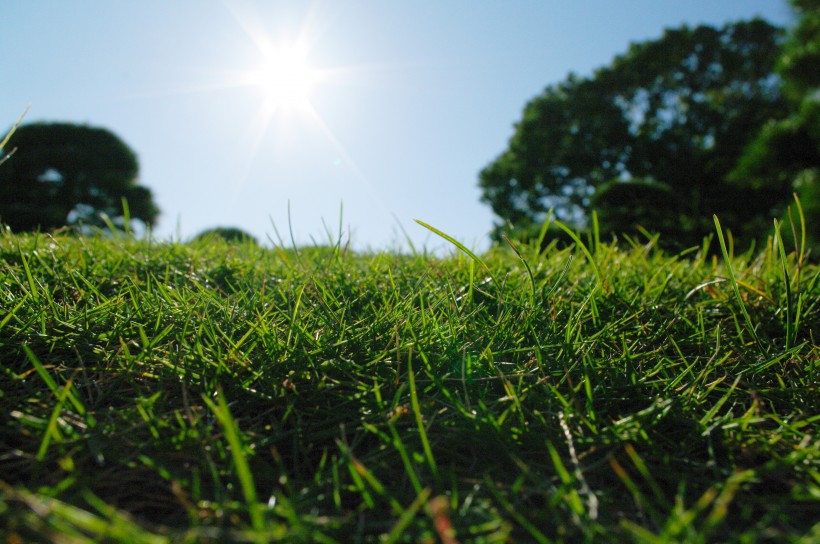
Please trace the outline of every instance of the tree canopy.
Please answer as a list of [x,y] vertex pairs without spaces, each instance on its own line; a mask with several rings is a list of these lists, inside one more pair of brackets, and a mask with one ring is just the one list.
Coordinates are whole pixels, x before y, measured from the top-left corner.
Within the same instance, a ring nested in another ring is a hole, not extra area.
[[755,225],[788,201],[789,184],[770,183],[741,191],[725,180],[750,140],[769,119],[782,117],[788,109],[779,78],[774,71],[780,52],[783,31],[760,19],[726,25],[718,29],[707,26],[667,29],[660,39],[631,45],[627,52],[586,79],[573,75],[550,87],[527,104],[505,151],[479,174],[482,198],[502,221],[496,233],[506,224],[523,231],[540,224],[551,209],[559,219],[583,226],[592,208],[601,210],[604,230],[619,230],[639,224],[651,230],[673,230],[677,240],[686,244],[713,230],[711,216],[715,212],[736,231]]
[[140,221],[147,225],[154,224],[159,212],[153,201],[150,190],[137,184],[138,166],[136,155],[122,140],[106,129],[65,123],[36,123],[19,126],[9,140],[7,146],[18,151],[0,167],[0,221],[15,231],[49,230],[65,226],[106,226],[101,214],[106,214],[116,226],[125,226],[123,198],[127,203],[130,219]]
[[252,245],[258,245],[258,240],[251,234],[237,227],[212,227],[201,232],[194,237],[194,241],[208,241],[216,239],[220,239],[228,242],[243,243],[248,243]]
[[784,82],[784,89],[789,105],[788,115],[782,119],[772,120],[763,126],[757,136],[751,143],[730,176],[736,183],[748,186],[759,187],[774,181],[777,185],[790,186],[799,195],[806,217],[809,241],[813,245],[820,244],[820,0],[791,0],[799,20],[784,45],[777,69]]

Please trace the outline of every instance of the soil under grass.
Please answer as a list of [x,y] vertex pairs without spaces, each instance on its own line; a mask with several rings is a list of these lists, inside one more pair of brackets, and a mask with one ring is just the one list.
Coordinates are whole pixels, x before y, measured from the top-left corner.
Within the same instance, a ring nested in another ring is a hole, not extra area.
[[386,542],[817,542],[820,538],[820,348],[820,269],[795,252],[785,256],[772,247],[724,260],[699,247],[676,256],[636,243],[620,249],[596,242],[583,247],[497,249],[479,257],[349,253],[342,248],[270,249],[213,240],[186,245],[119,239],[5,234],[0,235],[0,526],[8,542]]

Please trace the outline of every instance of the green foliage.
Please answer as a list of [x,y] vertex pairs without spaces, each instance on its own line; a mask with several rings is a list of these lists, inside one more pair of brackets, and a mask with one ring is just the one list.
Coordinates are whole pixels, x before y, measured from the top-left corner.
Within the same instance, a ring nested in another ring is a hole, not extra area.
[[614,180],[599,187],[591,199],[591,207],[597,211],[601,232],[636,234],[641,229],[647,232],[657,233],[671,242],[680,230],[684,214],[684,205],[670,187],[650,179],[634,178],[628,181]]
[[233,227],[215,227],[207,229],[196,235],[194,241],[206,241],[216,239],[221,239],[229,242],[250,243],[258,246],[258,242],[254,236],[241,229]]
[[152,225],[159,212],[152,199],[150,189],[137,185],[138,163],[133,151],[115,135],[105,129],[64,123],[35,123],[18,127],[7,144],[17,149],[15,156],[0,168],[0,220],[14,231],[51,230],[66,226],[107,227],[107,217],[120,228],[124,228],[123,198],[127,201],[131,220],[139,220],[146,225]]
[[797,24],[792,31],[783,51],[778,68],[786,82],[786,89],[791,99],[797,102],[802,102],[806,97],[820,88],[820,72],[818,68],[820,64],[820,2],[816,0],[791,0],[792,5],[799,19]]
[[338,247],[294,250],[225,243],[158,244],[148,240],[0,232],[0,526],[10,542],[524,542],[812,542],[820,519],[819,365],[820,269],[781,243],[779,233],[758,254],[738,254],[720,228],[722,260],[702,251],[670,256],[649,244],[618,248],[593,236],[586,244],[570,229],[573,245],[557,250],[546,228],[531,242],[478,254],[426,223],[459,251],[444,258],[378,253],[359,255]]
[[[803,213],[807,221],[820,221],[820,168],[805,169],[797,175],[794,182],[796,193],[798,195],[803,206]],[[820,251],[820,227],[816,222],[807,224],[807,232],[805,238],[805,243],[809,245],[813,251]],[[787,225],[797,220],[794,215],[788,215],[784,219]]]
[[785,114],[766,124],[746,149],[737,166],[729,175],[735,184],[744,189],[751,188],[755,189],[768,184],[789,187],[800,196],[809,227],[807,243],[815,249],[820,248],[820,189],[817,185],[820,174],[820,3],[815,0],[792,0],[799,19],[784,46],[778,66],[791,107]]
[[[491,205],[496,215],[515,229],[527,230],[541,223],[551,208],[560,220],[581,225],[587,220],[597,192],[611,195],[602,200],[610,216],[617,196],[630,189],[606,185],[614,179],[653,179],[658,183],[650,189],[640,181],[637,186],[650,201],[659,195],[654,188],[667,187],[676,195],[663,210],[682,217],[675,234],[682,244],[695,244],[713,228],[709,216],[717,212],[735,232],[759,235],[759,230],[743,228],[754,219],[766,219],[789,202],[789,185],[770,183],[748,190],[742,195],[725,180],[750,138],[770,119],[782,116],[787,107],[774,71],[780,49],[781,31],[761,20],[729,24],[719,29],[705,26],[667,30],[661,39],[631,45],[629,51],[589,78],[572,77],[547,89],[527,105],[505,152],[479,174],[483,201]],[[635,211],[630,218],[616,217],[611,226],[634,222],[666,227],[657,217],[639,217]]]

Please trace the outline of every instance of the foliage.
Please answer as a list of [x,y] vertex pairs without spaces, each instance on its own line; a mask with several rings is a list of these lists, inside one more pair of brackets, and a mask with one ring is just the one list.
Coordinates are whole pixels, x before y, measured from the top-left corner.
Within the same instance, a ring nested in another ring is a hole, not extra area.
[[[15,231],[50,230],[66,226],[103,227],[114,223],[123,228],[126,215],[147,225],[153,224],[158,214],[150,190],[137,184],[138,164],[135,154],[123,141],[106,129],[63,123],[36,123],[19,126],[7,144],[18,149],[15,156],[0,168],[0,220]],[[123,198],[127,203],[127,212],[124,211]]]
[[818,45],[820,41],[820,2],[816,0],[790,0],[799,18],[786,44],[778,67],[786,82],[786,89],[791,98],[800,103],[808,96],[820,89],[820,74],[817,69],[820,64],[820,49]]
[[590,200],[591,207],[596,210],[601,231],[620,233],[633,231],[636,226],[636,221],[640,221],[639,226],[647,231],[671,238],[679,231],[684,208],[684,204],[670,187],[650,179],[633,178],[627,182],[619,180],[613,180],[599,187]]
[[214,227],[201,232],[193,239],[196,241],[207,241],[216,238],[231,242],[237,242],[241,243],[248,242],[254,245],[258,245],[258,242],[254,236],[241,229],[233,227]]
[[10,542],[622,542],[811,542],[817,535],[820,460],[817,332],[820,328],[820,268],[771,244],[758,254],[732,255],[731,240],[720,233],[722,261],[705,251],[668,255],[649,244],[621,248],[597,241],[541,251],[539,244],[438,258],[380,253],[360,255],[338,248],[297,251],[227,243],[162,244],[131,239],[0,233],[0,525]]
[[[736,189],[723,181],[750,139],[768,119],[781,117],[787,106],[773,71],[780,51],[781,31],[761,20],[729,24],[719,29],[704,26],[667,30],[661,39],[631,45],[627,53],[585,79],[573,76],[547,89],[527,105],[505,152],[479,174],[483,201],[491,205],[496,215],[514,229],[526,229],[541,223],[551,208],[559,219],[581,225],[587,220],[595,192],[613,190],[612,180],[652,179],[655,187],[668,187],[674,194],[674,207],[681,206],[677,237],[683,244],[697,243],[712,227],[709,217],[718,212],[735,232],[742,232],[745,223],[780,211],[790,197],[790,187],[774,183],[748,190],[740,197]],[[635,213],[632,222],[645,222],[647,218]]]
[[740,187],[759,187],[772,181],[781,186],[791,186],[803,203],[810,228],[808,243],[820,249],[820,168],[820,3],[816,0],[793,0],[793,5],[799,17],[798,23],[792,30],[783,50],[778,67],[791,108],[788,116],[767,123],[748,147],[730,178]]

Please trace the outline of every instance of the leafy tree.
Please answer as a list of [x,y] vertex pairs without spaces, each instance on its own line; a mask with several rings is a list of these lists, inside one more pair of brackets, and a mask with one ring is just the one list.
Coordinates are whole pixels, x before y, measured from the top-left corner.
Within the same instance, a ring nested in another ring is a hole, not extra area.
[[[779,65],[779,70],[785,79],[787,92],[793,100],[800,102],[812,96],[820,87],[820,71],[818,67],[820,63],[820,0],[791,0],[791,3],[799,18],[798,23],[792,31],[786,44]],[[814,100],[818,99],[815,93]]]
[[790,186],[799,194],[806,216],[810,244],[820,244],[820,0],[791,0],[799,19],[784,46],[777,69],[784,81],[784,89],[790,105],[789,116],[767,123],[747,149],[730,177],[739,185],[747,187],[759,187],[773,181],[780,186]]
[[241,229],[233,227],[214,227],[200,232],[193,240],[198,241],[217,239],[221,239],[229,242],[250,243],[253,245],[258,245],[257,239],[252,235]]
[[[712,231],[711,213],[719,213],[723,222],[736,230],[751,220],[768,215],[789,197],[788,187],[772,183],[741,193],[724,180],[750,139],[768,119],[780,117],[787,109],[778,78],[773,72],[780,50],[781,30],[757,18],[716,28],[704,26],[666,30],[661,39],[631,45],[628,52],[586,79],[571,75],[564,81],[551,86],[527,105],[506,150],[480,173],[482,198],[502,221],[521,231],[536,228],[552,208],[559,219],[583,226],[593,205],[617,219],[612,228],[647,222],[652,227],[660,211],[672,213],[678,240],[687,244]],[[626,193],[638,195],[653,206],[623,206]],[[627,190],[617,185],[634,179],[643,180]],[[660,196],[659,190],[670,195],[668,201]],[[503,225],[497,225],[496,238]]]
[[138,164],[134,152],[116,136],[106,129],[63,123],[35,123],[18,127],[9,141],[7,146],[18,149],[14,156],[0,167],[0,220],[15,231],[49,230],[65,226],[106,226],[100,214],[107,214],[115,224],[124,225],[123,198],[127,201],[130,218],[151,226],[159,213],[149,189],[137,185]]
[[599,226],[604,232],[630,232],[636,229],[636,218],[640,218],[640,227],[650,232],[661,234],[663,239],[672,238],[678,233],[684,204],[669,186],[650,179],[641,179],[637,178],[629,181],[613,180],[601,186],[591,198],[591,207],[597,210]]

